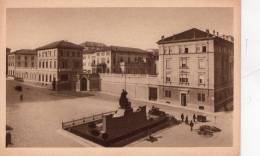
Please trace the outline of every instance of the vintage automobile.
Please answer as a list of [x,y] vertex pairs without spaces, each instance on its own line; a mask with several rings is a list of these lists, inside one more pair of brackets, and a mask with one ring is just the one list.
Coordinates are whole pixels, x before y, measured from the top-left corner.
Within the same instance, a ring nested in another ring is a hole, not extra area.
[[201,125],[203,126],[200,126],[198,133],[200,135],[209,136],[213,136],[214,131],[215,132],[219,132],[222,130],[214,126],[205,125]]

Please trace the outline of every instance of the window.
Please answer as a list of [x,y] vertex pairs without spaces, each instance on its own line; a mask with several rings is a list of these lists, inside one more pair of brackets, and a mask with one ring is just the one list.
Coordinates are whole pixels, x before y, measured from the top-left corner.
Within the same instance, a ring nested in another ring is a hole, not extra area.
[[111,63],[110,62],[109,56],[107,59],[107,64]]
[[188,68],[187,63],[187,58],[180,58],[180,68]]
[[199,84],[205,84],[205,74],[200,74],[199,77]]
[[63,81],[68,81],[68,75],[67,74],[63,74],[63,76],[62,74],[60,80]]
[[50,68],[52,68],[52,61],[50,61]]
[[188,53],[189,51],[189,49],[187,48],[185,48],[185,53]]
[[25,60],[27,60],[27,56],[25,56]]
[[73,50],[72,55],[73,58],[75,56],[75,52]]
[[63,52],[64,51],[60,50],[60,56],[63,56]]
[[166,83],[171,83],[171,72],[167,72],[166,75]]
[[54,68],[56,68],[56,59],[54,62]]
[[79,53],[78,51],[77,56],[80,57],[81,55],[80,51]]
[[188,74],[187,73],[184,73],[180,74],[180,84],[188,84],[189,80],[188,82]]
[[197,45],[196,50],[197,53],[201,51],[200,47],[198,46]]
[[41,68],[41,62],[39,62],[39,68]]
[[106,55],[109,55],[109,52],[106,52]]
[[44,60],[42,63],[42,68],[44,68],[45,64]]
[[41,75],[39,75],[38,80],[39,81],[41,81]]
[[206,46],[202,46],[202,52],[206,52],[207,49]]
[[49,75],[49,82],[52,82],[52,75]]
[[171,59],[166,59],[166,69],[171,69]]
[[46,61],[46,68],[48,68],[48,61]]
[[75,61],[74,64],[74,68],[79,68],[80,67],[80,63],[77,61]]
[[101,55],[104,56],[105,54],[105,52],[102,52]]
[[18,59],[20,59],[20,55],[18,55]]
[[31,65],[31,67],[34,67],[34,62],[32,62]]
[[46,75],[45,81],[48,82],[48,75]]
[[179,46],[179,53],[182,53],[182,48],[183,47]]
[[165,97],[166,97],[170,98],[171,96],[171,91],[169,90],[165,90]]
[[100,56],[100,53],[98,51],[97,56]]
[[42,81],[44,81],[44,75],[42,73]]
[[28,65],[26,61],[25,63],[25,67],[29,66]]
[[105,58],[101,58],[101,63],[105,63],[106,62]]
[[31,60],[34,60],[34,56],[31,56]]
[[198,93],[198,101],[203,102],[205,102],[205,94],[203,93]]
[[203,69],[204,67],[205,69],[205,61],[203,59],[199,59],[199,68]]

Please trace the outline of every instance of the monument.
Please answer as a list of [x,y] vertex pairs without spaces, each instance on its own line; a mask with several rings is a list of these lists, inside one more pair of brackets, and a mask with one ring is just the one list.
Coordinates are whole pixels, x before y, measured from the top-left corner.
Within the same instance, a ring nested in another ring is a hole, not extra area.
[[174,117],[169,115],[155,107],[152,108],[147,115],[146,110],[146,106],[140,106],[137,108],[132,107],[130,102],[127,97],[127,91],[123,89],[121,95],[119,99],[119,106],[118,110],[110,112],[94,115],[95,116],[85,117],[80,119],[62,123],[62,127],[63,129],[82,137],[104,146],[107,147],[117,147],[124,146],[132,142],[141,138],[149,135],[154,132],[175,124],[178,124],[178,122]]

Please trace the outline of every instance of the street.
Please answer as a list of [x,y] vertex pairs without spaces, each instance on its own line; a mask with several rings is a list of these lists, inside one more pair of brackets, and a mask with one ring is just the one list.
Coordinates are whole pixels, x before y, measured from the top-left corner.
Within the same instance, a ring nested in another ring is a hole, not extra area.
[[[11,147],[71,147],[94,146],[91,144],[82,144],[73,139],[73,135],[69,137],[60,134],[61,128],[61,122],[114,110],[118,109],[118,98],[100,93],[95,92],[88,94],[87,92],[84,97],[82,93],[77,94],[61,93],[56,93],[50,90],[42,88],[25,85],[23,85],[23,101],[20,101],[19,97],[21,93],[17,92],[14,88],[19,82],[11,80],[7,80],[7,124],[14,128],[12,132],[12,143]],[[194,146],[198,147],[203,146],[232,146],[232,121],[233,117],[232,112],[219,112],[214,115],[206,115],[209,121],[205,123],[195,123],[194,129],[191,133],[189,125],[182,124],[175,126],[157,132],[152,135],[158,139],[154,142],[148,142],[145,137],[128,145],[130,147],[189,147]],[[207,137],[198,135],[196,130],[200,127],[199,126],[204,124],[213,125],[221,129],[222,131],[214,134],[212,137]],[[179,119],[181,113],[189,116],[189,121],[194,113],[195,112],[188,110],[166,106],[155,105],[163,110]],[[146,104],[150,108],[151,104],[134,100],[132,103],[133,107]]]

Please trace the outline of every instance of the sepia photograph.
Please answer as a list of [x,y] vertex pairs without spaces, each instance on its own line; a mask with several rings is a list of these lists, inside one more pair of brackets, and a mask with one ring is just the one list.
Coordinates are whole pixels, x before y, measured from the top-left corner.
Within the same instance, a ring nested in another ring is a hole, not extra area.
[[115,7],[113,8],[7,8],[6,13],[6,147],[131,147],[229,147],[233,145],[233,108],[236,107],[233,102],[234,76],[234,49],[233,24],[233,8],[204,7],[200,8],[125,8]]

